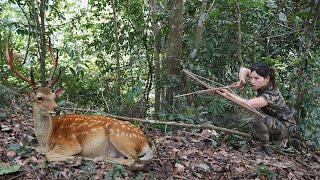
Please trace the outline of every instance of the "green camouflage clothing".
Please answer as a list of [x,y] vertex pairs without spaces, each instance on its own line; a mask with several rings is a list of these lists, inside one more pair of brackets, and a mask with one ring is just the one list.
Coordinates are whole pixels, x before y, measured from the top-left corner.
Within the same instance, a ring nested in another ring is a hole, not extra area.
[[288,138],[295,134],[296,128],[296,123],[294,118],[293,113],[288,107],[285,102],[279,90],[277,89],[273,90],[270,83],[263,91],[258,91],[258,97],[263,97],[269,104],[265,107],[261,108],[261,110],[265,116],[265,118],[255,118],[253,125],[253,138],[257,139],[263,143],[267,143],[271,140],[280,140]]

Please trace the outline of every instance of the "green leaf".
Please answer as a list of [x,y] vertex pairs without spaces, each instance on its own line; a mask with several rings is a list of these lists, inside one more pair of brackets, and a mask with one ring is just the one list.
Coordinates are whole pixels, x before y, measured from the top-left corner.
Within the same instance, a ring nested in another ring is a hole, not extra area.
[[19,171],[21,166],[19,165],[6,166],[5,164],[1,164],[0,162],[0,175],[2,175],[12,173],[17,172]]
[[279,19],[279,21],[283,22],[287,22],[287,16],[282,12],[281,11],[278,15]]
[[175,119],[175,116],[172,114],[170,114],[169,119],[168,117],[169,121],[171,121]]
[[28,148],[21,146],[18,144],[13,144],[9,146],[8,150],[13,151],[17,153],[17,155],[22,156],[27,155],[25,154],[29,154],[33,151],[29,148]]
[[5,113],[0,113],[0,120],[3,119],[5,119],[7,116],[7,114]]

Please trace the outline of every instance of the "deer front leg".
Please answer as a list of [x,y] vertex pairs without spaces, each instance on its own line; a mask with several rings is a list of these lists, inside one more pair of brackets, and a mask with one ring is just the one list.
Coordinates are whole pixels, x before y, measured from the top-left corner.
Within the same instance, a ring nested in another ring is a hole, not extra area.
[[55,145],[54,148],[45,154],[46,157],[49,162],[64,161],[72,160],[76,157],[73,155],[75,155],[80,153],[82,148],[81,147],[78,143],[70,143],[66,144],[60,145]]

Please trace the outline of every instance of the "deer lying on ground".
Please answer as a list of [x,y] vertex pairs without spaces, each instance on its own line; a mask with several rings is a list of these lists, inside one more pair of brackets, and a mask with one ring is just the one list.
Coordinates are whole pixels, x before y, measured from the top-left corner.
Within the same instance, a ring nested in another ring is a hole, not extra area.
[[[16,70],[14,65],[12,52],[7,44],[6,49],[6,58],[11,69],[18,77],[27,82],[32,86],[34,92],[33,101],[33,110],[35,134],[39,144],[38,151],[46,155],[48,162],[72,160],[78,155],[88,159],[96,159],[110,161],[128,166],[134,168],[143,168],[144,162],[152,158],[153,152],[146,136],[140,129],[127,122],[112,118],[103,116],[91,115],[67,115],[55,116],[53,115],[57,107],[56,98],[62,95],[64,89],[58,89],[53,93],[51,88],[55,82],[57,82],[58,77],[54,77],[54,72],[51,72],[47,86],[43,86],[37,87],[32,74],[31,79],[26,78],[23,74]],[[53,60],[53,66],[52,71],[56,70],[58,60],[53,55],[53,50],[49,44],[50,55]]]

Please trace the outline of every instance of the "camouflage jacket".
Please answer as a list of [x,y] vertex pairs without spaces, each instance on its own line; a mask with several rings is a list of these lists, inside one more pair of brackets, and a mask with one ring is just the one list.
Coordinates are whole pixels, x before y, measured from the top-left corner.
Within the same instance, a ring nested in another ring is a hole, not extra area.
[[258,96],[260,96],[264,98],[268,103],[269,104],[265,107],[261,108],[262,111],[267,114],[280,120],[281,121],[285,121],[296,124],[295,123],[295,120],[293,115],[294,115],[292,111],[286,104],[286,103],[283,98],[280,91],[277,89],[272,90],[272,85],[270,84],[262,91],[258,90]]

